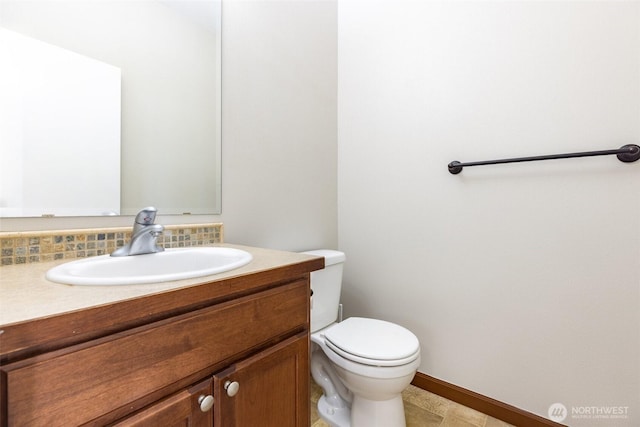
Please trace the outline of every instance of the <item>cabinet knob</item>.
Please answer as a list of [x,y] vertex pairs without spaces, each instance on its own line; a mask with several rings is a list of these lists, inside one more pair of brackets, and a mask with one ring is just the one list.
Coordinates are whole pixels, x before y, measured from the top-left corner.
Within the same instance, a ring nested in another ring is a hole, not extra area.
[[213,396],[209,395],[200,395],[198,399],[198,403],[202,412],[206,412],[210,410],[213,406],[214,404],[214,400]]
[[239,388],[240,387],[238,382],[234,381],[226,381],[224,385],[224,389],[226,390],[228,396],[231,397],[235,396],[238,392]]

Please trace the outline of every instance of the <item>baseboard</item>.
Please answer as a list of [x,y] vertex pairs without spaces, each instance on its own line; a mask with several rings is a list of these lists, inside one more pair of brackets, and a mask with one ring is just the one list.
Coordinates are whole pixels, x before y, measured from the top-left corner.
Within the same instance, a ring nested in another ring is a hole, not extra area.
[[558,427],[565,426],[534,414],[496,400],[419,372],[417,372],[411,384],[417,387],[435,394],[498,419],[515,426],[538,427]]

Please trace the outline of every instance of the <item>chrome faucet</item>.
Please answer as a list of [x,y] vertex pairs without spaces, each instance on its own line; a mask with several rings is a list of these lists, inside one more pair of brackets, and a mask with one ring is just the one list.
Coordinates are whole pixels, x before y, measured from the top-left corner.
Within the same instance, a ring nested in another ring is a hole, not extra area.
[[163,247],[157,246],[157,237],[164,231],[164,227],[159,224],[154,224],[157,209],[153,207],[148,207],[143,209],[137,214],[135,219],[131,238],[130,242],[110,254],[115,257],[145,254],[160,252],[164,251]]

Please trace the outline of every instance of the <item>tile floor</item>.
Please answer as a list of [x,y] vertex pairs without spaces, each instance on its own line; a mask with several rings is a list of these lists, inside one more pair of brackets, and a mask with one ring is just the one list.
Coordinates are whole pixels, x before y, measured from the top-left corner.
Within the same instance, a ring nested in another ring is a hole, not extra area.
[[[407,427],[507,427],[511,425],[499,420],[488,416],[472,409],[463,406],[439,396],[410,385],[403,393]],[[311,379],[311,427],[328,427],[327,423],[320,419],[317,410],[317,402],[322,394],[322,389]]]

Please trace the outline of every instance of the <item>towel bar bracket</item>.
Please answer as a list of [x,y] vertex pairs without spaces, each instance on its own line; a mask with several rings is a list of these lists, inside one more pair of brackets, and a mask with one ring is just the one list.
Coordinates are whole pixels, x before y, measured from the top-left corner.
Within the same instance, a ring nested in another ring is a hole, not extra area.
[[619,149],[573,153],[549,155],[506,159],[482,161],[463,163],[457,161],[453,161],[448,164],[448,169],[451,174],[459,174],[465,166],[472,166],[498,164],[533,161],[557,159],[611,155],[615,154],[621,162],[629,163],[634,162],[640,159],[640,146],[633,144],[628,144],[623,146]]
[[640,146],[633,144],[628,144],[623,146],[622,146],[620,150],[627,150],[626,152],[618,153],[617,157],[620,161],[628,163],[634,162],[640,159]]
[[448,169],[451,174],[458,174],[463,170],[463,166],[461,166],[461,162],[457,161],[452,161],[452,162],[448,164]]

